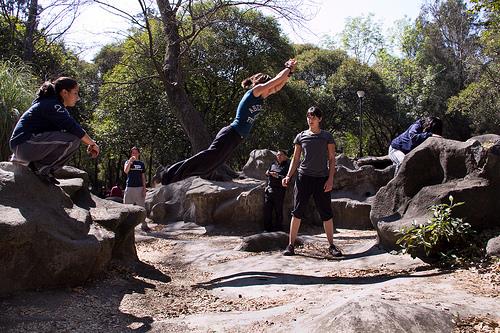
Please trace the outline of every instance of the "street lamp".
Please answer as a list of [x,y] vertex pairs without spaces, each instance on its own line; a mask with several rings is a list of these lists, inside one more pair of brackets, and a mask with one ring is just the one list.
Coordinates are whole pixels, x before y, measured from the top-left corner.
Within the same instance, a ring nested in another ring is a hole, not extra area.
[[359,101],[359,155],[360,159],[363,155],[362,148],[362,137],[363,139],[362,132],[362,126],[363,128],[362,119],[363,114],[362,111],[362,99],[364,98],[365,94],[366,93],[362,90],[357,91],[357,93]]

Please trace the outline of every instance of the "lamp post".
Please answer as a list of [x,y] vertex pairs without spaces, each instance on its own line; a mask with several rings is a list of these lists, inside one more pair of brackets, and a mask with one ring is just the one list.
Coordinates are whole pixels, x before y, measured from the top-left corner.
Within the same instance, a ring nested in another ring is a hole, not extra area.
[[362,148],[362,140],[363,136],[362,133],[362,129],[363,125],[362,120],[363,113],[362,112],[362,99],[364,98],[365,94],[366,93],[362,90],[357,91],[357,93],[359,101],[359,155],[360,159],[363,155]]

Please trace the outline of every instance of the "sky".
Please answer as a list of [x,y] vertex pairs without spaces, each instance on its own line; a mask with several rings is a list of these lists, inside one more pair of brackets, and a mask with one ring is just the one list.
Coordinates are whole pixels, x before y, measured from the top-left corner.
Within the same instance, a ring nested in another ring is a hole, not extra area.
[[[288,23],[280,21],[282,28],[291,41],[297,43],[307,43],[318,44],[324,35],[335,36],[341,32],[348,17],[365,16],[373,12],[375,22],[380,22],[386,30],[392,26],[395,21],[406,17],[412,20],[416,18],[425,0],[311,0],[315,4],[306,9],[311,13],[312,19],[305,23],[308,29],[293,29]],[[130,26],[127,21],[110,13],[99,6],[93,6],[82,9],[66,36],[65,40],[71,48],[83,50],[78,52],[83,59],[90,61],[103,45],[123,39],[125,30]],[[136,13],[140,11],[136,0],[121,0],[112,2],[119,4],[119,7],[129,13]]]

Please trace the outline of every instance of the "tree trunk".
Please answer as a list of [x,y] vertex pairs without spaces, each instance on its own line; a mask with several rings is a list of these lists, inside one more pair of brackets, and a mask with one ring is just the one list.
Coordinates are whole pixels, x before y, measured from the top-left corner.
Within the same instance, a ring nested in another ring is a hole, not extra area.
[[211,140],[209,133],[200,113],[196,111],[190,100],[185,88],[184,70],[181,64],[181,39],[179,33],[179,27],[180,23],[176,17],[176,13],[169,1],[161,0],[157,0],[157,4],[160,10],[163,25],[167,39],[167,44],[165,52],[163,66],[157,70],[163,83],[170,103],[173,107],[174,112],[189,140],[192,146],[191,149],[195,153],[207,148]]
[[31,0],[29,6],[28,13],[28,17],[26,23],[26,35],[24,41],[24,47],[23,60],[30,62],[33,60],[34,48],[34,35],[37,25],[38,11],[37,13],[38,5],[38,0]]

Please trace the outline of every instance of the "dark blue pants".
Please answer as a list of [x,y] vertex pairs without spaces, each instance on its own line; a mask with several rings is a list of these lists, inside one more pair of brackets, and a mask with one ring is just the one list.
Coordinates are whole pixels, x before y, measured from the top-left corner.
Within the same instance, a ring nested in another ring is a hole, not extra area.
[[219,131],[212,143],[208,148],[185,160],[180,161],[174,164],[165,171],[162,175],[162,184],[165,185],[179,181],[192,176],[203,176],[209,174],[226,161],[238,145],[243,139],[235,129],[230,126],[226,126]]
[[[267,187],[265,191],[264,202],[264,229],[267,231],[283,231],[283,205],[286,192],[286,188],[275,188]],[[273,224],[273,211],[275,216],[275,221]]]

